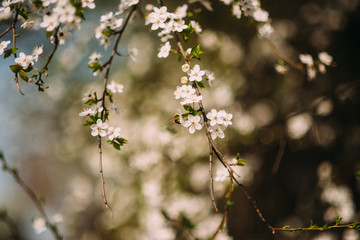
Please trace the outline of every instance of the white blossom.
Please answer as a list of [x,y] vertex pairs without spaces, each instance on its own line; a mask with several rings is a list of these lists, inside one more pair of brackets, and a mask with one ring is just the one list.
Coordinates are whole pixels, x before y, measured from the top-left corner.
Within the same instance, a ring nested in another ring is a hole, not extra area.
[[201,123],[201,119],[200,116],[196,115],[197,116],[189,115],[188,114],[187,120],[184,121],[183,124],[184,127],[188,128],[190,134],[192,134],[196,131],[194,130],[201,130],[203,126]]
[[32,52],[32,55],[35,62],[39,61],[38,60],[38,58],[43,52],[43,46],[42,44],[39,48],[39,46],[35,46]]
[[91,130],[92,130],[91,135],[94,136],[98,136],[98,135],[102,137],[104,137],[108,134],[107,133],[105,130],[108,128],[108,124],[104,123],[103,123],[101,119],[98,119],[96,123],[90,126]]
[[97,52],[93,52],[89,57],[89,59],[88,64],[95,63],[93,62],[98,62],[100,58],[101,59],[102,58],[102,54]]
[[34,25],[34,21],[25,21],[24,23],[19,26],[24,29],[29,29]]
[[3,54],[5,49],[11,42],[12,41],[4,41],[0,42],[0,55],[2,55]]
[[45,231],[46,229],[46,223],[44,219],[40,217],[38,217],[34,219],[32,225],[36,233],[39,234]]
[[26,55],[25,53],[21,52],[19,55],[19,57],[15,58],[15,63],[20,64],[23,69],[27,69],[28,67],[34,63],[34,61],[33,63],[34,57],[31,55]]
[[107,90],[108,89],[113,93],[122,93],[123,91],[123,87],[125,87],[121,84],[115,83],[117,82],[112,81],[110,85],[109,83],[107,86]]
[[190,70],[189,75],[190,76],[189,81],[198,81],[198,82],[202,81],[202,77],[205,73],[205,71],[200,69],[200,66],[197,64],[196,64],[193,69]]
[[164,45],[161,47],[159,52],[157,56],[159,57],[157,58],[164,58],[168,57],[169,53],[171,49],[171,46],[169,42],[166,42],[165,45]]
[[91,9],[94,9],[96,7],[94,1],[95,0],[82,0],[82,6],[83,8],[87,7]]
[[333,60],[332,55],[331,57],[328,53],[324,52],[322,52],[318,54],[318,57],[320,61],[324,64],[328,66],[330,66]]
[[111,140],[111,141],[115,138],[121,137],[120,136],[120,130],[122,130],[118,127],[119,128],[109,127],[107,130],[107,132],[109,140]]
[[270,37],[274,30],[271,24],[270,23],[266,23],[264,24],[259,24],[257,28],[258,32],[258,36],[262,39],[266,39]]

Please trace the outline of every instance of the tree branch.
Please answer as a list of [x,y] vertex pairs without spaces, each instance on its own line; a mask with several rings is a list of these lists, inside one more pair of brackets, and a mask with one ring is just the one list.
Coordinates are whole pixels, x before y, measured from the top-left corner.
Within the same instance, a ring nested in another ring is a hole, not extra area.
[[35,193],[22,179],[19,175],[18,170],[15,168],[10,167],[5,158],[2,152],[0,152],[0,162],[1,160],[3,166],[3,170],[9,173],[20,186],[24,191],[30,198],[34,204],[43,219],[45,220],[46,226],[48,229],[52,234],[56,240],[62,240],[63,238],[59,232],[57,228],[56,224],[51,223],[51,222],[48,217],[43,206],[43,205]]

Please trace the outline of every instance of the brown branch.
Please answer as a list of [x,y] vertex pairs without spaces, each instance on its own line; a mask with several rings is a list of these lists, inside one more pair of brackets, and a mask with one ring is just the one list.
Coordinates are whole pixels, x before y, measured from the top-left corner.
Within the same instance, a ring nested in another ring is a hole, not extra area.
[[213,157],[213,151],[211,145],[209,143],[209,166],[210,182],[210,194],[213,206],[216,212],[218,212],[218,208],[217,208],[215,199],[214,194],[214,186],[213,173],[212,169]]
[[287,63],[294,68],[302,72],[304,72],[302,65],[299,65],[295,63],[290,59],[283,54],[274,44],[270,39],[266,39],[266,42],[277,56],[285,62]]
[[272,169],[272,174],[276,174],[278,170],[280,163],[283,157],[285,151],[286,141],[285,137],[283,135],[280,140],[279,149],[276,157],[275,162]]
[[[199,107],[199,111],[200,111],[203,117],[204,121],[204,125],[205,131],[209,144],[209,151],[210,153],[214,152],[218,159],[222,164],[228,171],[232,179],[237,183],[240,188],[240,189],[246,196],[252,204],[257,213],[259,217],[267,226],[270,230],[271,227],[263,216],[260,210],[257,205],[256,201],[252,198],[243,185],[239,183],[237,179],[233,176],[234,171],[231,166],[225,159],[223,155],[217,148],[212,138],[210,133],[209,128],[207,121],[206,113],[203,106],[201,99],[198,103]],[[180,51],[186,63],[189,63],[190,61],[186,56],[184,49],[182,46],[179,36],[174,32],[173,34],[174,36]],[[195,89],[198,96],[202,96],[199,89],[195,81],[194,81],[192,85]]]
[[[16,25],[18,18],[18,13],[16,13],[13,21],[11,27],[10,25],[10,29],[12,29],[12,36],[13,44],[13,48],[16,48]],[[21,90],[20,85],[18,79],[18,73],[15,73],[15,75],[14,79],[16,83],[18,90],[22,96],[23,95],[24,95]],[[17,54],[15,52],[14,56],[15,60],[17,58]]]
[[[43,67],[42,67],[40,71],[38,69],[38,74],[37,78],[38,78],[35,84],[38,86],[38,90],[40,91],[44,91],[44,88],[42,87],[44,83],[44,82],[42,79],[42,74],[46,71],[48,70],[48,66],[50,63],[58,47],[59,43],[58,35],[57,35],[61,25],[59,25],[55,30],[53,35],[54,39],[54,47],[52,51],[47,58],[47,60]],[[47,76],[47,74],[44,75]]]
[[316,142],[319,146],[321,143],[321,141],[319,132],[316,121],[315,121],[314,117],[310,114],[309,115],[311,120],[312,126],[312,131]]
[[22,179],[19,175],[18,170],[9,166],[2,152],[0,152],[0,162],[1,160],[3,166],[3,170],[9,173],[20,186],[24,191],[30,198],[39,212],[42,218],[45,220],[46,226],[48,229],[52,234],[56,240],[62,240],[63,238],[59,232],[55,224],[51,223],[49,219],[41,202],[35,193]]
[[273,234],[280,231],[294,232],[305,231],[321,231],[335,229],[345,228],[354,229],[358,229],[358,227],[360,224],[360,222],[356,221],[355,222],[348,224],[337,224],[329,226],[325,225],[324,227],[317,227],[319,226],[313,227],[298,228],[284,227],[280,228],[272,227],[271,228]]
[[229,185],[227,194],[225,207],[223,217],[221,222],[220,223],[218,227],[213,234],[209,239],[214,240],[218,233],[222,230],[226,223],[226,220],[228,216],[228,211],[232,204],[231,202],[231,198],[233,189],[233,178],[234,180],[233,172],[232,172],[230,173],[229,174]]
[[[103,122],[105,121],[107,116],[106,115],[107,110],[105,106],[105,98],[108,93],[107,89],[107,85],[110,73],[110,70],[112,66],[113,60],[115,56],[118,52],[117,50],[122,36],[129,22],[129,21],[135,12],[139,3],[138,4],[133,6],[129,12],[126,18],[122,28],[117,32],[116,31],[115,35],[118,35],[113,48],[111,55],[108,60],[104,65],[106,68],[106,70],[104,78],[104,84],[102,98],[99,100],[102,102],[102,106],[104,110],[101,113],[101,117],[100,117]],[[111,211],[112,215],[113,217],[114,215],[113,211],[107,200],[106,192],[105,187],[105,181],[103,172],[102,155],[102,150],[101,137],[99,134],[98,138],[99,160],[99,169],[102,191],[102,196],[105,207],[107,208]]]
[[12,239],[19,240],[23,240],[23,238],[21,236],[17,226],[14,221],[10,218],[5,209],[1,210],[0,211],[0,221],[6,224],[10,232]]
[[9,26],[4,32],[0,34],[0,39],[2,37],[8,32],[12,29],[12,26]]

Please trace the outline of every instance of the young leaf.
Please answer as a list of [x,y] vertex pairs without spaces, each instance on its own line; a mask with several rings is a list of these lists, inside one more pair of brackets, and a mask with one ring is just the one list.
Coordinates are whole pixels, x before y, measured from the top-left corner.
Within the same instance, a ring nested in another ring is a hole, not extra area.
[[227,201],[226,204],[226,206],[228,209],[235,204],[235,203],[231,201]]
[[20,76],[22,80],[25,80],[23,81],[28,82],[28,75],[24,70],[20,70],[19,73]]
[[195,111],[194,110],[190,105],[183,105],[183,107],[186,111],[191,112]]
[[338,217],[337,219],[336,217],[336,225],[339,225],[343,218],[342,217]]
[[22,67],[20,65],[14,64],[16,65],[11,65],[10,68],[12,72],[17,73],[21,70],[22,70]]
[[235,165],[240,166],[245,166],[245,164],[246,160],[243,160],[239,159],[238,161],[237,159],[237,164]]
[[329,229],[327,224],[326,223],[323,227],[322,225],[322,230],[326,230]]
[[93,99],[90,99],[86,101],[85,104],[87,105],[91,105],[96,103],[97,102]]
[[8,49],[4,51],[4,59],[8,58],[12,53],[12,49]]
[[46,31],[46,38],[48,39],[53,35],[54,31]]

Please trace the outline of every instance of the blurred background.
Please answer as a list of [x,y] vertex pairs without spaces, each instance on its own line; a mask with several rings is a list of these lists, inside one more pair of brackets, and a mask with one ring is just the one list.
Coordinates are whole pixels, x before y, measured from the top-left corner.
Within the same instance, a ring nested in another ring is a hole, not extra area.
[[[65,239],[95,240],[104,239],[192,239],[188,231],[173,221],[167,221],[162,212],[177,221],[191,220],[194,226],[190,232],[201,240],[213,233],[223,216],[213,210],[209,190],[208,144],[203,130],[190,135],[187,130],[170,121],[181,107],[173,93],[180,81],[182,64],[173,53],[166,60],[157,58],[160,41],[143,21],[143,12],[136,14],[121,40],[119,52],[124,55],[117,58],[108,79],[124,85],[124,92],[115,96],[114,100],[120,107],[122,113],[110,115],[110,124],[121,128],[121,135],[129,141],[119,152],[105,143],[103,162],[108,200],[114,211],[114,219],[103,205],[98,168],[97,138],[92,137],[88,127],[82,127],[86,120],[78,115],[86,106],[82,103],[83,93],[89,89],[102,92],[103,79],[92,75],[91,70],[87,68],[88,56],[95,51],[102,52],[104,61],[109,57],[112,44],[105,52],[94,37],[94,30],[101,15],[114,9],[119,1],[95,1],[97,9],[85,12],[86,20],[65,46],[61,46],[50,66],[46,83],[50,87],[44,92],[38,92],[35,84],[20,82],[24,96],[19,95],[9,67],[13,59],[1,60],[0,147],[10,165],[18,168],[20,175],[37,194],[45,198],[45,208],[51,219],[60,214],[62,219],[58,226]],[[356,175],[360,168],[360,113],[359,109],[360,63],[360,9],[358,0],[294,1],[264,1],[261,7],[270,13],[274,32],[270,39],[277,48],[292,61],[297,62],[299,53],[309,53],[316,59],[319,52],[327,51],[334,58],[334,66],[310,81],[304,73],[290,67],[285,75],[277,73],[274,66],[279,59],[267,42],[258,38],[255,23],[244,16],[239,20],[232,16],[230,8],[219,1],[213,1],[213,11],[203,10],[193,18],[203,27],[203,33],[193,36],[186,47],[193,47],[198,41],[205,54],[201,56],[201,67],[214,72],[216,80],[202,91],[205,110],[224,109],[233,114],[233,124],[225,132],[226,138],[214,141],[230,162],[238,152],[247,165],[237,168],[241,181],[255,199],[268,223],[275,226],[307,227],[312,221],[320,226],[334,224],[337,217],[343,217],[343,223],[359,220],[360,194],[360,182]],[[259,219],[251,204],[240,190],[235,188],[232,199],[235,203],[230,212],[226,228],[217,239],[312,239],[346,240],[360,239],[359,233],[351,229],[320,232],[279,233],[274,236]],[[30,199],[6,172],[0,172],[0,209],[5,210],[17,225],[23,239],[53,239],[48,231],[36,234],[32,225],[33,219],[39,216]],[[17,45],[28,54],[34,46],[44,44],[45,56],[50,53],[51,47],[41,30],[37,32],[21,30]],[[225,204],[226,182],[215,182],[215,194],[221,213]],[[0,221],[0,239],[11,239],[8,227]],[[139,54],[136,62],[127,56],[128,48],[138,48]],[[182,1],[165,1],[171,12]],[[222,166],[217,162],[214,167],[214,174],[221,173]],[[7,22],[1,21],[0,31],[5,30]],[[189,9],[202,9],[198,2]]]

